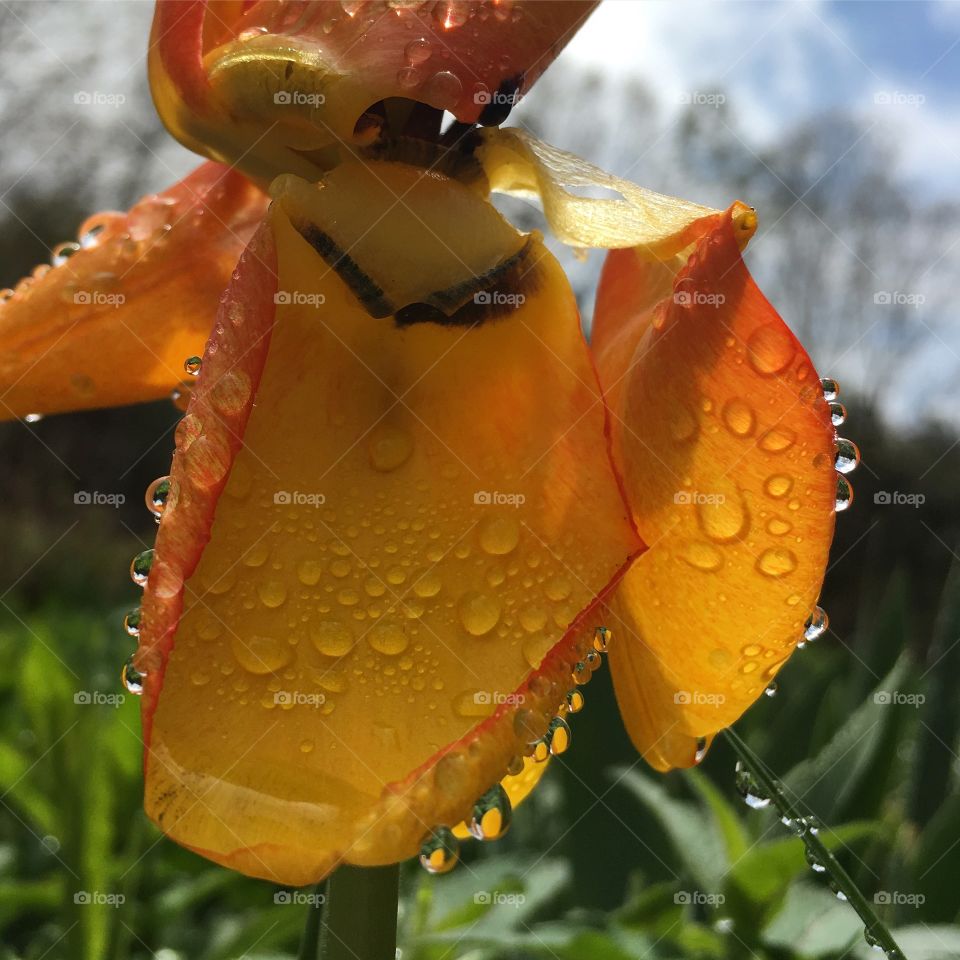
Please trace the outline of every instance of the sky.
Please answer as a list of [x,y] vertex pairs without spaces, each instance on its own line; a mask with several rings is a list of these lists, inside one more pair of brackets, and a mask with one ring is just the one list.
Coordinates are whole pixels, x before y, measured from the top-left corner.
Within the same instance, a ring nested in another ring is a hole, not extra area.
[[903,147],[902,175],[924,194],[957,196],[960,178],[960,0],[867,2],[848,0],[810,0],[806,2],[752,0],[665,2],[658,0],[605,0],[561,56],[563,60],[614,74],[640,77],[656,92],[666,112],[679,109],[691,94],[723,91],[753,137],[761,144],[793,122],[832,107],[852,109],[891,132]]

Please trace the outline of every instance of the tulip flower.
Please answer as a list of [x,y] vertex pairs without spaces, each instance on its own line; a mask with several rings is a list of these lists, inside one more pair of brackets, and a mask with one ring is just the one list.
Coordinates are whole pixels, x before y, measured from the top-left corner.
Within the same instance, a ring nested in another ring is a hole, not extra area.
[[[147,503],[160,519],[155,547],[133,560],[144,601],[126,624],[140,644],[124,674],[129,689],[142,693],[146,811],[169,837],[202,855],[246,874],[295,885],[318,881],[340,864],[387,865],[417,855],[435,873],[451,867],[461,838],[497,839],[554,756],[566,750],[585,685],[606,654],[623,720],[639,752],[659,771],[698,764],[715,733],[731,725],[768,686],[796,646],[826,629],[818,601],[837,510],[849,504],[856,449],[834,431],[843,413],[802,347],[753,281],[741,257],[758,218],[739,201],[720,211],[655,193],[612,176],[501,122],[589,12],[589,2],[160,2],[151,39],[150,74],[156,106],[172,134],[210,159],[180,183],[124,213],[99,215],[0,304],[0,384],[7,417],[153,400],[178,387],[188,400],[169,474],[150,487]],[[495,193],[538,199],[552,235],[572,247],[608,249],[588,345],[568,281],[538,233],[521,234],[490,202]],[[457,120],[441,134],[442,110]]]

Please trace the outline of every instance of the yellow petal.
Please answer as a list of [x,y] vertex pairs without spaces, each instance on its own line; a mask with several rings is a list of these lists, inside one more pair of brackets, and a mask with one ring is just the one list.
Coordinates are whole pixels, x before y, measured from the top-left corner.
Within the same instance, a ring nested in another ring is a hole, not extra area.
[[[287,883],[315,881],[341,860],[375,865],[411,856],[432,827],[462,822],[479,796],[504,777],[511,760],[543,734],[570,686],[580,632],[602,595],[640,548],[609,459],[606,415],[568,283],[537,237],[520,239],[476,192],[448,178],[384,163],[339,170],[319,189],[285,180],[255,250],[241,265],[179,435],[172,473],[174,492],[164,512],[145,598],[138,663],[146,670],[147,811],[173,839],[241,871]],[[337,245],[341,224],[324,194],[336,185],[361,220],[376,206],[382,218],[371,241],[348,254]],[[405,199],[388,210],[366,200],[374,174]],[[382,301],[399,312],[377,318],[364,306]],[[275,245],[278,280],[264,273]],[[464,284],[477,294],[457,307]]]

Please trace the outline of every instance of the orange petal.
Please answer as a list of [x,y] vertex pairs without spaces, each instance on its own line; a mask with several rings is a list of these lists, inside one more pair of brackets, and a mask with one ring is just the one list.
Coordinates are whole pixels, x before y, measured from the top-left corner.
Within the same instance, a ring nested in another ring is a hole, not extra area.
[[365,143],[357,122],[371,106],[396,97],[452,112],[462,122],[501,123],[591,12],[597,0],[518,0],[490,5],[473,0],[449,0],[427,4],[292,2],[269,0],[253,3],[158,0],[151,43],[150,76],[155,103],[165,124],[182,143],[217,160],[229,161],[267,184],[278,173],[292,172],[312,180],[331,165],[329,152]]
[[[243,872],[295,885],[315,881],[342,860],[362,864],[389,863],[415,854],[429,829],[467,820],[474,801],[504,776],[512,760],[543,734],[571,685],[571,666],[584,652],[577,639],[603,596],[640,547],[609,458],[606,413],[567,280],[537,237],[522,239],[472,189],[434,173],[425,177],[399,163],[339,167],[319,188],[286,179],[228,294],[177,440],[170,497],[162,519],[144,602],[138,665],[145,670],[144,719],[148,742],[147,811],[176,841]],[[379,227],[348,255],[340,249],[336,203],[346,203],[360,220],[380,209]],[[368,200],[378,178],[405,198],[386,210]],[[460,307],[452,292],[465,290],[462,271],[479,276],[477,293]],[[447,285],[432,298],[453,312],[445,317],[420,285],[432,277]],[[363,307],[386,299],[401,315],[375,317]]]
[[219,298],[240,253],[266,209],[266,197],[240,175],[215,163],[206,163],[167,191],[141,200],[126,213],[98,213],[81,227],[79,245],[63,245],[55,251],[55,266],[39,268],[0,305],[0,418],[118,405],[166,396],[184,377],[184,358],[199,353],[210,331]]
[[741,259],[740,248],[756,226],[754,214],[739,204],[705,224],[702,238],[685,254],[667,263],[654,262],[629,249],[608,255],[599,291],[594,346],[613,417],[615,461],[621,465],[638,529],[650,547],[623,579],[609,605],[609,625],[615,633],[610,659],[618,701],[632,739],[651,764],[662,769],[693,764],[698,742],[732,723],[765,689],[796,645],[819,594],[833,531],[838,478],[833,468],[835,432],[810,359],[754,283]]

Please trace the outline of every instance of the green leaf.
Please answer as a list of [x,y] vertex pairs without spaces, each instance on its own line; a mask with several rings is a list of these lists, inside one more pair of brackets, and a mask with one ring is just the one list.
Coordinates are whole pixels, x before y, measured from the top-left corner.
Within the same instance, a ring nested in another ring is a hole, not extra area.
[[[960,929],[956,926],[931,926],[921,924],[897,928],[892,931],[907,960],[956,960],[960,955]],[[865,941],[856,946],[853,954],[856,960],[875,960],[879,956]]]
[[733,863],[745,854],[752,842],[751,836],[738,816],[738,812],[728,801],[721,791],[699,770],[692,768],[684,771],[685,777],[695,792],[708,807],[725,844],[728,862]]
[[729,868],[725,839],[714,820],[704,814],[703,808],[694,803],[673,798],[656,780],[634,768],[615,768],[613,772],[618,782],[626,786],[656,818],[670,841],[689,879],[698,884],[701,892],[707,894],[719,892]]
[[790,887],[780,909],[763,931],[763,941],[770,946],[782,949],[795,956],[815,958],[842,953],[857,937],[862,936],[863,924],[854,912],[825,888],[806,883],[798,883]]
[[915,848],[914,855],[910,868],[909,891],[926,897],[923,907],[924,918],[931,921],[949,921],[956,918],[959,910],[957,892],[960,888],[960,801],[960,794],[953,794],[942,806],[921,834]]

